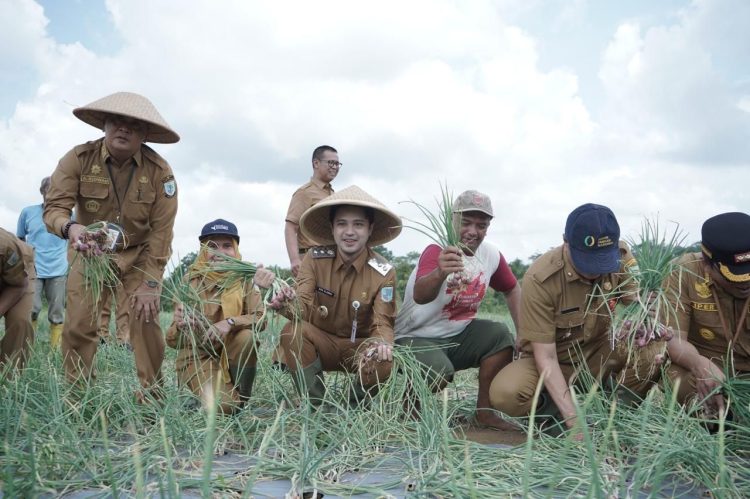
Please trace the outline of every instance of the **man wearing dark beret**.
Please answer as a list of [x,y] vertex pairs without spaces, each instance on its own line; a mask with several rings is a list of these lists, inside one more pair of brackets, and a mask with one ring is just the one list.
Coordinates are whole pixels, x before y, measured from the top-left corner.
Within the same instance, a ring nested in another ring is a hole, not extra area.
[[736,376],[750,373],[750,252],[750,214],[734,212],[717,215],[707,220],[702,227],[701,252],[682,255],[676,261],[676,268],[667,280],[666,287],[672,306],[669,315],[669,325],[677,332],[667,346],[672,364],[667,372],[672,382],[679,380],[678,400],[683,403],[697,396],[709,413],[713,414],[724,409],[725,398],[718,389],[725,379],[725,373]]

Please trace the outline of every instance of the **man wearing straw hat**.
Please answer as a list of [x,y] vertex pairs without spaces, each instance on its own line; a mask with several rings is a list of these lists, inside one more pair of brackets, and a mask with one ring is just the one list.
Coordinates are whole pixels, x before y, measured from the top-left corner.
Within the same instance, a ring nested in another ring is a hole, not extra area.
[[676,268],[667,280],[666,285],[671,303],[670,324],[677,333],[667,344],[668,353],[672,363],[667,372],[672,382],[680,380],[677,396],[681,404],[697,396],[697,402],[702,402],[710,415],[716,416],[725,410],[725,396],[720,390],[727,374],[731,376],[747,375],[750,371],[750,214],[733,212],[717,215],[705,221],[702,227],[701,253],[685,254],[676,260]]
[[[177,209],[177,186],[169,164],[144,142],[177,143],[180,137],[169,126],[149,100],[137,93],[118,92],[73,110],[75,116],[86,123],[104,131],[104,137],[75,147],[61,159],[52,177],[44,212],[44,220],[49,231],[75,243],[83,233],[86,226],[98,221],[106,221],[119,225],[123,233],[115,250],[117,270],[124,289],[130,300],[130,338],[134,353],[139,381],[147,392],[161,384],[161,368],[165,344],[158,318],[160,286],[165,265],[170,255],[174,221]],[[67,288],[67,312],[63,329],[62,348],[66,373],[70,380],[87,380],[95,375],[92,370],[98,343],[97,332],[98,311],[91,292],[84,285],[82,258],[74,258],[69,274]],[[71,220],[71,212],[75,208],[76,220]],[[143,392],[136,395],[141,400]]]
[[35,273],[33,248],[9,232],[0,228],[0,317],[5,318],[5,334],[0,343],[0,371],[4,370],[9,362],[19,369],[24,366],[34,340],[34,330],[32,325],[31,314],[34,296],[36,274]]
[[401,232],[402,219],[357,186],[351,186],[322,200],[305,212],[300,221],[300,228],[306,236],[327,246],[313,248],[304,256],[298,277],[297,292],[300,308],[295,317],[287,307],[283,313],[293,319],[282,329],[280,341],[291,373],[300,392],[305,386],[311,402],[316,406],[324,399],[323,371],[341,371],[357,373],[349,400],[354,403],[375,392],[378,384],[384,382],[390,374],[392,365],[393,327],[396,314],[396,276],[394,268],[370,248],[391,241]]
[[425,249],[406,286],[403,306],[396,321],[397,344],[415,347],[414,356],[424,365],[428,384],[435,391],[442,390],[453,378],[455,371],[479,367],[476,421],[482,425],[507,430],[516,428],[495,414],[489,404],[489,387],[495,375],[513,359],[514,337],[504,323],[476,318],[478,309],[489,287],[505,295],[513,322],[517,325],[520,302],[520,287],[499,249],[484,239],[494,214],[489,196],[470,189],[457,197],[452,208],[454,220],[463,248],[449,246],[444,249],[434,243]]

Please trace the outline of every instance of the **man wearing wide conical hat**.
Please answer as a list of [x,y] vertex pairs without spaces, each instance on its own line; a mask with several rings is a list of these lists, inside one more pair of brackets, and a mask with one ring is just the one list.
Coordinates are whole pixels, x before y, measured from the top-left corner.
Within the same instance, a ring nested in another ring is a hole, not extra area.
[[[130,302],[130,334],[140,383],[146,391],[160,384],[165,341],[158,320],[160,285],[165,264],[170,255],[174,221],[177,209],[177,186],[169,164],[144,142],[175,143],[179,138],[148,99],[135,93],[118,92],[72,111],[80,120],[104,131],[104,137],[75,147],[61,159],[52,177],[44,209],[44,220],[49,231],[69,240],[72,248],[87,226],[98,221],[112,222],[122,228],[123,236],[117,248],[115,261],[121,282]],[[67,377],[72,380],[87,380],[94,375],[92,369],[98,342],[97,331],[98,306],[84,284],[82,260],[86,257],[82,254],[79,258],[71,258],[67,291],[67,311],[63,328],[62,349]],[[70,217],[74,208],[76,213],[76,221]]]
[[[393,328],[396,314],[396,276],[393,267],[370,248],[392,240],[401,232],[402,220],[382,204],[356,186],[351,186],[322,200],[305,212],[300,221],[301,231],[311,239],[327,245],[313,248],[306,253],[299,271],[297,289],[300,309],[296,312],[298,321],[291,321],[282,331],[280,341],[286,355],[287,364],[299,389],[304,386],[313,404],[318,405],[325,395],[323,371],[354,372],[358,374],[353,383],[352,402],[361,401],[368,391],[371,395],[390,374],[392,363]],[[286,307],[282,313],[294,319],[294,311]]]

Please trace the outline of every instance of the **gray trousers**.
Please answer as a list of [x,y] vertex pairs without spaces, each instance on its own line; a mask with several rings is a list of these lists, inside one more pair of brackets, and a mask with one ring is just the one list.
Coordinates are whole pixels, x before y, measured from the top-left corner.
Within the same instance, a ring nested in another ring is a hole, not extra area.
[[48,278],[37,278],[35,281],[35,290],[32,311],[32,320],[37,320],[39,314],[42,308],[42,296],[44,295],[48,304],[48,321],[53,324],[62,324],[64,320],[64,316],[66,289],[66,275]]

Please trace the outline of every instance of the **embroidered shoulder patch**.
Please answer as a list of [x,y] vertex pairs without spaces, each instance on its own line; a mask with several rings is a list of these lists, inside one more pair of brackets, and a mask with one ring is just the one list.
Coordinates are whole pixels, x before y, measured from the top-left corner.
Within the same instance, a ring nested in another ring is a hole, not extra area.
[[162,179],[164,190],[165,196],[168,198],[174,197],[177,191],[176,182],[173,176],[170,175]]
[[383,302],[390,303],[393,299],[394,293],[394,289],[392,286],[388,286],[382,288],[380,293],[381,299]]
[[368,264],[384,277],[393,267],[392,265],[386,262],[381,263],[377,261],[377,259],[373,258],[368,261]]
[[315,247],[310,250],[312,257],[316,259],[323,258],[335,258],[336,254],[335,250],[331,247]]

